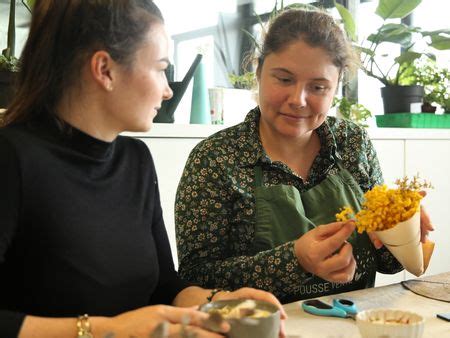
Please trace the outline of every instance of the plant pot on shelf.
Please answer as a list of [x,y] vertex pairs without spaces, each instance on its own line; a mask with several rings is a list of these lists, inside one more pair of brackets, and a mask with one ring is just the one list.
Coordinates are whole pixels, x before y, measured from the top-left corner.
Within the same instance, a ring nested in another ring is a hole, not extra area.
[[16,74],[16,73],[8,71],[0,71],[0,108],[7,108],[7,107],[12,100],[14,93],[14,89],[13,91]]
[[424,90],[423,86],[415,85],[409,86],[405,86],[392,85],[381,88],[381,92],[383,100],[384,110],[384,114],[397,113],[420,113],[424,94]]
[[422,105],[422,112],[427,113],[435,113],[437,108],[438,107],[434,106],[428,102],[424,102]]

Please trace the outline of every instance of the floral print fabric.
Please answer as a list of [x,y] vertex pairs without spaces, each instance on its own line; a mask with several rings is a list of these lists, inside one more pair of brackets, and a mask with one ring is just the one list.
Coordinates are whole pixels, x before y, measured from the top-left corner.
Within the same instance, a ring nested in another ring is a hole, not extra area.
[[[175,215],[180,277],[210,288],[235,289],[244,286],[254,287],[267,290],[282,298],[301,293],[302,284],[311,278],[311,274],[307,272],[300,266],[294,253],[294,240],[270,250],[260,252],[255,255],[250,253],[254,234],[255,217],[254,178],[254,168],[257,164],[263,167],[263,181],[265,186],[281,184],[292,185],[302,192],[308,190],[339,170],[334,158],[339,157],[344,166],[352,175],[364,192],[383,182],[381,171],[373,146],[365,130],[353,123],[345,120],[329,117],[317,130],[321,143],[321,149],[312,166],[307,180],[297,176],[286,164],[279,162],[272,162],[263,149],[259,136],[259,108],[254,108],[247,116],[244,122],[235,126],[221,131],[200,142],[192,151],[187,161],[178,189],[176,198]],[[379,271],[389,273],[400,271],[402,266],[384,249],[380,249],[376,258]]]

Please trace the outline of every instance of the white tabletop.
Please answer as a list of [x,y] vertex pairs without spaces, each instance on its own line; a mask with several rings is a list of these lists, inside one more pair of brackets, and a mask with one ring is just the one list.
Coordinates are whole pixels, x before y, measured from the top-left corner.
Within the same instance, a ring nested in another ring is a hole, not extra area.
[[[436,313],[450,313],[450,303],[436,300],[420,296],[406,289],[400,284],[394,284],[386,286],[344,293],[337,295],[323,297],[319,298],[330,305],[333,298],[346,298],[354,301],[360,311],[375,308],[394,308],[403,310],[416,312],[425,318],[425,324],[423,338],[441,338],[450,337],[450,322],[445,321],[436,317]],[[304,338],[361,338],[355,321],[351,319],[345,319],[330,317],[315,316],[304,312],[300,301],[284,305],[289,317],[286,323],[286,330],[288,335]],[[450,283],[450,271],[439,276],[445,276]]]

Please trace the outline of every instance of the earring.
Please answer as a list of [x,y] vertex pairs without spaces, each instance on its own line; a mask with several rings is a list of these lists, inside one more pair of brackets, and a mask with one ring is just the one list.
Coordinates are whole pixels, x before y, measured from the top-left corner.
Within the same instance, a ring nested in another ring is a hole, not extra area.
[[113,89],[113,87],[111,83],[108,83],[107,87],[105,88],[109,91],[112,91]]

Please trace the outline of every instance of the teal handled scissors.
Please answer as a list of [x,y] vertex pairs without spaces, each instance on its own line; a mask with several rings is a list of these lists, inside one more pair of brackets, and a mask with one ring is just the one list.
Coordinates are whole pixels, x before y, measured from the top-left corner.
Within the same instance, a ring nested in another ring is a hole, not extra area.
[[317,299],[307,300],[302,302],[302,307],[304,311],[314,315],[324,316],[328,316],[344,318],[351,318],[355,319],[358,310],[354,302],[350,300],[344,299],[333,299],[333,305],[330,305]]

